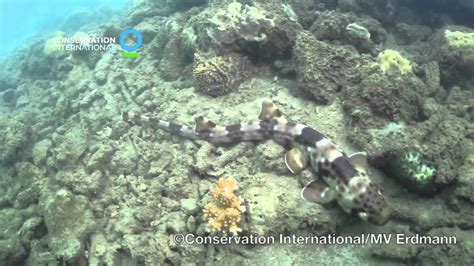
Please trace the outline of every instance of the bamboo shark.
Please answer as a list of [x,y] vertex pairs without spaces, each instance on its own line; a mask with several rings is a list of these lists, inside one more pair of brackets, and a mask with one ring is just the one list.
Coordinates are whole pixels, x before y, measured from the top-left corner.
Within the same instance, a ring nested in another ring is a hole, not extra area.
[[373,224],[383,225],[389,221],[392,211],[378,187],[372,183],[367,174],[368,166],[365,153],[358,153],[348,156],[327,137],[315,129],[306,125],[289,122],[271,100],[264,100],[258,121],[221,126],[202,116],[195,117],[195,127],[190,127],[161,120],[156,117],[127,113],[122,114],[125,121],[149,125],[189,139],[200,140],[205,140],[214,144],[234,143],[244,141],[260,141],[272,139],[288,149],[284,159],[286,165],[292,173],[297,174],[304,170],[309,163],[317,174],[318,178],[307,184],[301,191],[301,197],[307,201],[324,205],[335,200],[343,210]]

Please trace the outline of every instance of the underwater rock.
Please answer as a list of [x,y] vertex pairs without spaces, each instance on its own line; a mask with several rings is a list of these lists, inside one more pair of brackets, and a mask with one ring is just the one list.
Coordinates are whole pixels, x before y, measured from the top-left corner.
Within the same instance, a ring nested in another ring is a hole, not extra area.
[[177,233],[186,232],[186,222],[185,215],[181,212],[170,212],[163,217],[166,221],[166,228],[168,232],[173,233]]
[[150,163],[150,167],[148,173],[147,172],[147,177],[156,177],[165,172],[169,167],[174,158],[173,154],[167,153],[163,153],[161,157],[157,160],[154,161]]
[[2,164],[14,161],[22,147],[27,144],[30,137],[30,126],[27,120],[21,117],[13,116],[7,117],[0,120],[0,164]]
[[208,0],[172,0],[174,1],[166,0],[131,0],[131,5],[128,9],[127,16],[128,24],[133,26],[139,23],[145,19],[158,16],[168,16],[178,11],[185,11],[193,7],[198,6],[205,4]]
[[76,126],[68,126],[61,129],[62,130],[68,130],[62,134],[57,133],[53,134],[53,138],[52,139],[54,147],[52,150],[56,166],[56,167],[61,168],[69,165],[70,166],[76,162],[84,153],[88,149],[88,144],[87,135],[84,128]]
[[319,1],[309,0],[285,0],[284,3],[292,8],[293,12],[298,16],[298,22],[302,25],[304,29],[308,29],[314,22],[318,16],[319,12],[325,9],[325,5]]
[[97,265],[102,263],[105,264],[114,264],[114,257],[109,254],[115,253],[114,251],[118,249],[119,245],[115,243],[108,242],[105,236],[101,233],[97,233],[90,236],[89,263],[92,265],[97,264]]
[[[376,244],[371,246],[371,250],[370,251],[371,255],[375,257],[388,259],[391,261],[396,261],[402,263],[406,262],[411,261],[415,258],[421,247],[417,245],[409,245],[399,244],[394,241],[392,236],[391,242],[387,245],[382,245]],[[412,236],[416,233],[411,232],[408,226],[399,225],[390,230],[389,233],[393,235],[400,234],[407,236]]]
[[44,162],[45,162],[51,147],[52,147],[52,143],[50,139],[44,139],[40,141],[36,143],[35,143],[32,149],[32,155],[34,163],[38,166],[39,166]]
[[464,118],[470,121],[474,121],[474,91],[464,90],[457,86],[453,86],[449,91],[448,97],[446,99],[446,104],[448,109],[454,114],[459,117]]
[[128,25],[135,25],[139,23],[143,20],[150,17],[159,16],[166,16],[172,13],[174,11],[166,5],[167,0],[135,0],[130,2],[132,3],[128,9],[127,14]]
[[14,186],[11,186],[6,195],[9,200],[15,208],[19,209],[23,209],[28,207],[37,203],[40,195],[42,181],[46,175],[45,172],[29,162],[19,162],[14,165],[15,174],[12,176],[16,182]]
[[465,199],[471,202],[471,204],[474,203],[474,194],[471,192],[474,191],[474,155],[470,154],[465,161],[464,165],[458,170],[459,178],[454,194],[459,198]]
[[436,61],[432,61],[423,65],[424,77],[423,79],[427,89],[427,95],[431,96],[440,91],[440,85],[441,87],[440,80],[440,69],[438,64]]
[[301,187],[296,179],[284,177],[279,177],[272,174],[259,173],[242,183],[242,196],[247,202],[248,213],[247,222],[248,231],[252,234],[263,235],[276,235],[286,232],[295,232],[300,229],[310,230],[313,235],[318,235],[333,232],[339,223],[343,221],[339,211],[335,209],[331,210],[326,210],[322,206],[301,200],[300,195]]
[[474,254],[472,248],[472,239],[474,239],[474,235],[471,230],[460,230],[456,228],[446,228],[436,228],[427,232],[427,235],[434,237],[435,236],[445,236],[449,237],[454,236],[456,239],[456,244],[446,245],[448,244],[440,245],[428,245],[422,246],[416,257],[416,261],[420,263],[420,265],[436,265],[434,264],[443,265],[467,265],[471,264],[474,257]]
[[21,73],[33,80],[54,80],[63,78],[72,70],[74,63],[70,60],[66,59],[66,54],[55,56],[58,52],[54,52],[51,54],[44,54],[44,40],[39,40],[32,43],[26,50],[22,50],[22,54],[19,60],[20,68]]
[[354,12],[360,16],[367,15],[383,23],[392,23],[396,18],[398,5],[394,1],[388,0],[340,0],[338,7],[341,11],[346,12]]
[[102,174],[99,170],[91,173],[87,173],[84,169],[80,168],[73,171],[75,172],[67,171],[60,171],[55,175],[54,179],[58,184],[71,190],[72,192],[88,196],[97,194],[100,190],[102,186],[101,182],[102,178]]
[[344,109],[351,118],[354,123],[363,127],[371,127],[368,125],[381,125],[388,124],[389,121],[405,121],[410,123],[414,121],[420,121],[421,112],[423,103],[421,102],[424,96],[427,91],[424,83],[412,73],[401,75],[400,72],[387,75],[381,73],[368,70],[369,75],[362,74],[363,77],[361,82],[354,86],[348,86],[343,94],[344,98]]
[[[78,43],[78,44],[87,49],[83,50],[73,50],[68,52],[71,56],[71,60],[73,64],[77,64],[77,61],[86,66],[90,69],[94,69],[94,68],[98,61],[103,57],[103,51],[88,50],[87,47],[92,47],[93,43],[87,41],[83,41]],[[74,38],[90,38],[91,36],[98,37],[104,37],[103,32],[98,30],[97,31],[85,32],[80,31],[76,32],[71,36]]]
[[[354,127],[357,124],[356,128],[354,132],[349,132],[348,137],[351,141],[366,151],[374,157],[371,163],[376,166],[385,160],[377,157],[390,152],[402,150],[408,147],[419,147],[423,152],[423,157],[426,161],[428,165],[435,167],[437,174],[435,179],[436,187],[440,189],[446,188],[448,184],[454,182],[458,177],[458,170],[463,161],[466,156],[465,139],[467,132],[466,127],[468,122],[449,113],[446,107],[439,105],[432,99],[426,99],[419,112],[428,117],[425,121],[389,122],[391,119],[385,121],[380,119],[371,121],[371,127],[367,124],[370,119],[374,119],[370,113],[366,113],[360,108],[355,110],[356,114],[365,117],[361,120],[353,120]],[[386,166],[378,166],[382,168]]]
[[181,39],[180,30],[170,32],[168,37],[168,41],[165,46],[163,52],[163,57],[160,62],[160,68],[161,70],[160,75],[163,79],[167,81],[171,81],[175,80],[179,78],[183,70],[182,61],[181,43]]
[[360,59],[357,51],[350,50],[348,47],[331,45],[317,40],[311,33],[304,31],[298,35],[293,51],[297,76],[298,88],[307,94],[317,102],[323,104],[329,104],[332,100],[343,87],[352,83],[358,79],[358,72],[355,67],[360,64]]
[[423,140],[423,149],[428,159],[432,165],[436,165],[437,171],[437,176],[436,181],[437,185],[443,187],[448,184],[452,183],[458,179],[458,172],[459,168],[464,161],[467,152],[466,145],[467,125],[470,123],[445,111],[445,113],[442,120],[432,128]]
[[248,151],[253,149],[253,144],[249,143],[242,142],[237,144],[231,148],[227,147],[216,147],[206,142],[199,149],[194,156],[196,162],[190,166],[200,175],[218,177],[222,175],[228,171],[226,168],[236,162],[235,158],[242,158],[248,155]]
[[235,53],[222,56],[212,57],[208,59],[199,54],[195,55],[193,66],[193,76],[197,85],[195,90],[215,97],[228,94],[236,90],[243,81],[249,76],[252,69],[251,63],[247,57]]
[[199,208],[197,199],[191,198],[187,198],[189,199],[181,199],[180,202],[181,209],[186,213],[184,214],[191,215],[197,213],[198,209]]
[[266,40],[267,36],[262,32],[261,28],[271,28],[276,26],[269,13],[262,8],[254,7],[256,6],[243,5],[238,2],[234,2],[214,13],[214,14],[209,20],[213,27],[207,29],[209,37],[214,40],[215,43],[224,43],[229,44],[234,42],[236,38],[241,38],[247,41],[261,42]]
[[274,173],[278,175],[282,175],[289,174],[289,171],[285,164],[283,159],[285,155],[285,149],[280,145],[279,145],[273,141],[268,141],[260,144],[256,147],[256,154],[258,159],[254,161],[261,165],[256,166],[263,171],[269,171]]
[[308,31],[313,33],[318,40],[338,41],[344,44],[352,45],[357,48],[359,52],[368,53],[375,53],[375,44],[382,43],[387,39],[387,32],[382,27],[379,22],[370,17],[364,16],[357,16],[352,13],[342,13],[338,11],[326,11],[321,14]]
[[471,79],[474,72],[474,33],[471,29],[467,29],[462,27],[445,27],[433,34],[429,41],[431,45],[435,48],[431,53],[433,58],[439,62],[442,76],[442,82],[446,87],[462,83],[463,81]]
[[150,40],[148,44],[144,46],[146,53],[152,55],[150,56],[159,63],[156,64],[159,69],[159,74],[161,78],[167,81],[174,81],[180,78],[185,80],[187,76],[182,74],[186,66],[192,62],[193,52],[196,47],[191,35],[194,31],[190,28],[186,27],[185,23],[197,15],[199,10],[190,10],[189,12],[183,13],[177,13],[167,18],[155,17],[148,19],[137,26],[138,28],[145,27],[149,27],[153,34],[150,34]]
[[391,33],[395,36],[395,39],[398,45],[407,45],[425,41],[429,38],[433,31],[430,27],[423,25],[412,25],[405,23],[397,23]]
[[474,224],[474,214],[471,204],[462,204],[462,211],[455,211],[448,207],[446,201],[440,197],[421,197],[417,195],[409,193],[403,193],[396,197],[392,197],[390,203],[394,210],[395,210],[392,217],[394,221],[401,221],[409,224],[413,231],[420,232],[425,232],[433,228],[446,227],[457,227],[463,229],[473,228]]
[[56,192],[48,191],[52,194],[44,193],[40,203],[44,206],[44,217],[46,226],[48,230],[48,236],[50,240],[49,246],[57,257],[62,257],[67,260],[73,259],[81,255],[84,250],[83,244],[86,236],[96,228],[96,223],[90,209],[87,197],[79,195],[75,195],[65,189],[61,189]]
[[212,50],[217,54],[225,54],[231,52],[244,52],[249,55],[262,58],[272,58],[283,55],[287,55],[293,43],[296,35],[302,28],[298,22],[295,14],[288,5],[265,3],[256,3],[252,5],[242,4],[238,2],[233,2],[227,5],[218,4],[207,8],[197,16],[189,21],[187,28],[191,25],[194,29],[197,37],[197,45],[200,51],[206,52]]
[[104,85],[107,81],[108,71],[110,66],[110,62],[111,56],[109,55],[104,55],[97,63],[95,67],[95,71],[94,76],[96,84],[100,86]]
[[7,264],[11,263],[12,265],[17,264],[23,259],[26,253],[26,249],[23,245],[19,235],[17,233],[20,229],[24,221],[24,219],[21,212],[15,209],[11,208],[0,209],[0,261]]
[[171,8],[175,10],[183,11],[184,10],[192,8],[190,7],[198,6],[202,5],[208,2],[208,0],[175,0],[173,1],[166,1],[166,4]]
[[17,95],[15,90],[11,89],[7,90],[6,90],[1,93],[3,102],[10,105],[15,105],[17,99]]
[[86,159],[86,168],[88,172],[91,172],[95,170],[103,170],[107,164],[111,161],[112,157],[115,152],[115,150],[113,146],[105,144],[101,144],[95,148],[96,150],[90,157]]

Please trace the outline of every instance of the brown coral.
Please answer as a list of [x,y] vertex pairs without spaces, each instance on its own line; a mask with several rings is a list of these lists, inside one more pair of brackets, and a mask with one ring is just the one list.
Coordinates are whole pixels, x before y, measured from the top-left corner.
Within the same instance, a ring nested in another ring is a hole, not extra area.
[[347,46],[330,45],[324,42],[317,40],[316,37],[307,31],[303,31],[298,35],[293,51],[295,67],[297,76],[298,88],[318,103],[321,104],[329,104],[342,88],[359,81],[359,70],[357,66],[363,62],[357,51]]
[[196,90],[215,97],[225,95],[237,89],[240,84],[249,76],[251,63],[247,57],[234,53],[223,56],[216,56],[208,59],[199,54],[195,54],[193,69],[193,76],[196,82]]
[[236,180],[231,178],[226,179],[220,178],[216,187],[212,189],[213,202],[208,203],[204,208],[204,218],[208,220],[207,231],[214,232],[220,231],[224,233],[230,232],[235,235],[242,230],[239,224],[241,220],[242,213],[244,213],[246,209],[243,205],[243,199],[240,197],[235,195],[234,191],[238,188]]

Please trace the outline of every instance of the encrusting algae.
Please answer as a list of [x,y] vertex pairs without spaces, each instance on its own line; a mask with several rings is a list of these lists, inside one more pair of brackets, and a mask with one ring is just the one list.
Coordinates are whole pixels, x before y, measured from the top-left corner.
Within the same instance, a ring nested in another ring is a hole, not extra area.
[[378,61],[380,65],[381,70],[385,73],[397,73],[404,74],[412,72],[412,65],[410,61],[404,57],[399,52],[395,50],[388,49],[378,54]]
[[223,179],[225,178],[220,178],[216,187],[211,190],[214,202],[207,203],[204,209],[204,218],[208,220],[207,229],[210,232],[220,232],[227,233],[229,232],[235,235],[242,230],[239,224],[242,214],[247,210],[243,204],[244,200],[235,194],[235,190],[238,188],[237,181],[231,178]]

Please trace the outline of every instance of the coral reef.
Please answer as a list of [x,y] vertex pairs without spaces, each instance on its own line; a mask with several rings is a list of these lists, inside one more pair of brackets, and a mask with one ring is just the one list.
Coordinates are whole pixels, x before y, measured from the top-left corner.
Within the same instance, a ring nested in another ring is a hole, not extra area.
[[212,26],[207,30],[210,38],[216,43],[223,43],[227,44],[232,43],[238,38],[241,38],[246,41],[263,42],[267,40],[266,34],[262,32],[262,28],[271,28],[276,25],[270,17],[270,14],[263,10],[253,6],[243,5],[238,2],[233,2],[228,5],[226,9],[218,10],[209,20]]
[[90,234],[97,225],[93,220],[93,216],[87,198],[83,196],[76,196],[64,189],[58,191],[49,198],[43,198],[40,203],[44,205],[45,211],[45,224],[48,230],[50,241],[50,246],[55,256],[63,258],[67,260],[77,257],[85,248],[83,245],[85,236]]
[[287,55],[294,42],[295,35],[302,29],[301,25],[297,22],[298,19],[289,5],[274,3],[255,3],[250,5],[237,2],[233,2],[227,5],[219,4],[213,5],[209,8],[204,10],[196,17],[188,21],[188,26],[193,28],[197,37],[196,46],[202,51],[206,52],[211,50],[219,54],[225,54],[231,52],[244,52],[250,55],[261,58],[270,58],[279,57]]
[[375,44],[381,43],[387,39],[387,33],[377,20],[367,16],[358,16],[350,12],[345,13],[335,10],[330,10],[322,13],[312,25],[309,29],[315,36],[319,40],[327,40],[354,46],[359,52],[375,54],[376,50]]
[[247,210],[243,204],[244,201],[242,197],[235,195],[235,191],[238,188],[236,179],[229,178],[225,179],[221,177],[218,181],[217,186],[213,188],[211,192],[215,202],[211,202],[205,205],[203,210],[204,218],[208,220],[208,224],[207,229],[211,232],[215,232],[230,233],[236,235],[243,230],[239,224],[241,221],[242,215]]
[[18,153],[24,145],[28,143],[30,132],[30,128],[28,122],[28,120],[23,117],[16,117],[15,116],[8,118],[3,118],[0,122],[0,164],[2,164],[13,161],[15,160]]
[[324,104],[329,104],[341,89],[357,80],[358,74],[353,67],[360,64],[360,59],[357,54],[348,47],[340,46],[333,46],[317,40],[310,32],[302,31],[297,37],[293,51],[298,84],[299,88],[313,98],[316,102]]
[[225,95],[236,90],[241,83],[250,75],[252,64],[247,57],[237,54],[230,54],[223,56],[216,56],[208,59],[197,53],[194,58],[193,69],[193,76],[196,82],[196,90],[215,97]]
[[430,41],[435,48],[432,51],[431,57],[440,62],[442,79],[442,84],[448,87],[453,85],[460,84],[459,82],[469,78],[474,68],[474,55],[473,34],[470,30],[463,27],[447,27],[440,29],[431,36]]
[[[318,261],[324,264],[445,264],[468,265],[472,260],[474,166],[473,89],[472,1],[308,0],[225,0],[133,0],[122,14],[97,10],[76,12],[58,27],[67,35],[119,36],[124,28],[136,28],[144,37],[139,59],[122,58],[119,44],[107,51],[62,53],[54,52],[51,35],[33,39],[3,60],[0,70],[0,265],[265,265],[273,263],[307,265]],[[192,126],[193,116],[204,115],[223,125],[256,120],[258,108],[264,98],[271,98],[280,105],[288,120],[315,127],[349,153],[362,150],[368,153],[370,178],[380,185],[394,211],[391,221],[381,228],[354,219],[338,208],[307,203],[300,199],[301,188],[314,178],[315,173],[302,167],[295,176],[285,167],[285,149],[273,141],[217,146],[201,141],[191,141],[156,129],[155,125],[132,125],[122,121],[121,112],[128,111],[153,115],[160,119]],[[303,236],[385,234],[455,235],[458,241],[456,245],[231,245],[179,245],[170,241],[169,235],[222,236],[222,231],[239,236]]]
[[420,101],[420,95],[423,95],[426,91],[424,83],[414,75],[409,75],[405,77],[399,76],[389,76],[377,73],[372,73],[363,78],[361,82],[354,86],[348,86],[343,94],[345,99],[344,106],[348,113],[356,124],[362,125],[363,127],[386,124],[390,121],[420,121],[422,103]]

